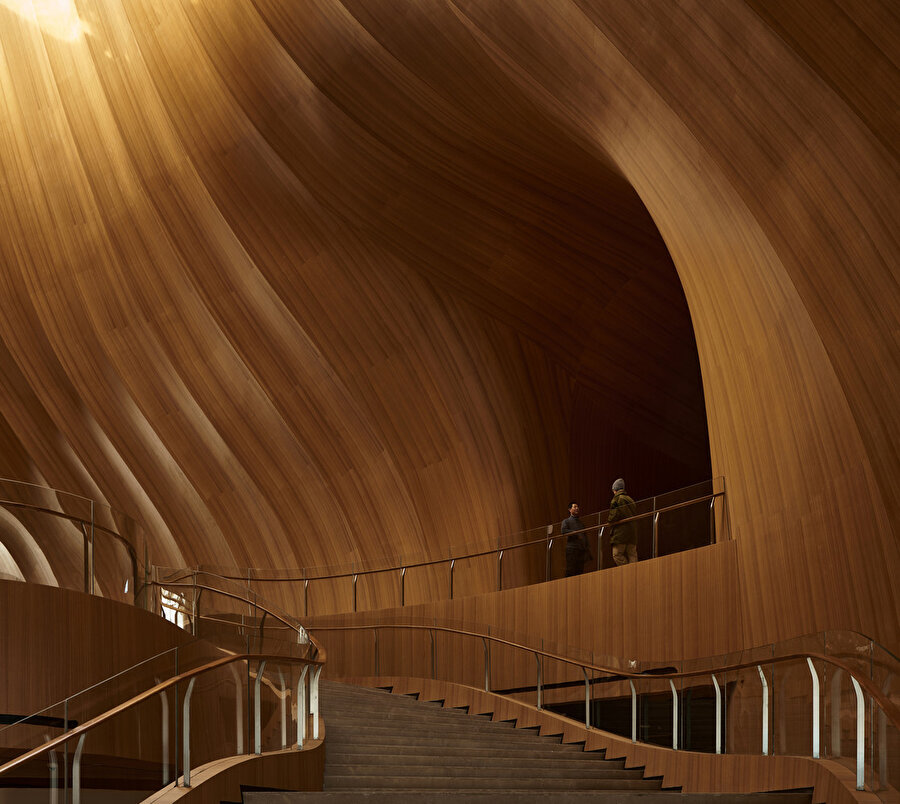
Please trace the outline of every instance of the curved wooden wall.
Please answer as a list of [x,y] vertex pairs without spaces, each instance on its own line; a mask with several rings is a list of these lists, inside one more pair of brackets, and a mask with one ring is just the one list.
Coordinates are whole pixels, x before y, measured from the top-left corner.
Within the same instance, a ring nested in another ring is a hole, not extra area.
[[[863,630],[895,647],[900,643],[898,520],[900,505],[898,298],[896,63],[900,25],[891,4],[801,0],[783,4],[628,3],[611,0],[503,1],[239,0],[79,0],[35,19],[17,0],[1,0],[0,202],[3,314],[0,320],[0,471],[98,497],[144,521],[158,538],[157,561],[267,566],[325,565],[400,551],[432,554],[561,517],[568,496],[599,509],[612,479],[623,473],[637,497],[716,475],[726,476],[733,533],[738,643],[753,644],[828,627]],[[8,542],[7,573],[69,572],[49,535]],[[648,612],[676,606],[688,620],[699,601],[685,593],[649,595]],[[707,581],[688,573],[685,590]]]

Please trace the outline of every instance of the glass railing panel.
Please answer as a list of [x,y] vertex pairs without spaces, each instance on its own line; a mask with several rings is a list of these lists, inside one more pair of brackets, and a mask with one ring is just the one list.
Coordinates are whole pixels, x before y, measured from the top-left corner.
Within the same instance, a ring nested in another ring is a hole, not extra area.
[[469,636],[435,630],[435,658],[437,679],[450,681],[468,685],[483,689],[485,677],[484,662],[484,647],[480,639],[474,639]]
[[[66,771],[67,763],[71,761],[64,745],[51,752],[46,752],[32,759],[0,778],[0,801],[8,802],[53,801],[60,803],[67,801]],[[0,765],[10,760],[24,752],[0,749]]]
[[123,542],[113,537],[95,532],[93,542],[93,593],[115,601],[131,604],[134,600],[135,587],[139,579],[137,568],[127,547]]
[[274,662],[270,660],[266,664],[260,688],[260,744],[262,752],[283,750],[296,745],[297,682],[299,678],[300,668],[296,665]]
[[873,742],[871,754],[872,760],[872,769],[869,786],[878,796],[881,801],[894,802],[898,800],[897,792],[900,788],[900,730],[890,722],[881,709],[876,706],[872,713],[872,726]]
[[456,560],[454,568],[454,598],[465,597],[498,590],[498,553],[489,553],[489,554],[466,558],[460,558]]
[[138,801],[172,781],[176,771],[176,744],[179,738],[178,714],[180,710],[175,690],[169,690],[158,694],[86,733],[80,757],[77,753],[79,737],[67,742],[71,752],[68,781],[71,788],[77,758],[83,800],[90,800],[94,791],[117,801]]
[[366,611],[380,608],[397,607],[401,606],[401,574],[397,569],[375,572],[359,575],[356,582],[356,611]]
[[[772,749],[774,754],[785,755],[812,756],[813,734],[812,678],[808,664],[804,659],[772,663],[770,668],[771,698],[773,717]],[[821,668],[817,668],[817,672],[821,673]]]
[[[450,562],[425,566],[412,566],[408,568],[405,578],[405,605],[409,606],[432,601],[437,596],[444,598],[449,597],[450,583]],[[454,567],[453,578],[455,584],[456,576]]]
[[353,611],[352,596],[352,579],[348,575],[343,577],[314,579],[309,582],[308,591],[305,599],[307,608],[306,614],[313,616],[317,614],[336,613],[347,613]]
[[716,718],[716,696],[711,674],[682,680],[681,689],[682,724],[681,747],[685,750],[712,753],[716,750],[715,734]]
[[711,500],[704,500],[659,513],[657,525],[658,555],[663,556],[698,548],[715,542],[715,513],[711,508]]
[[770,694],[768,677],[764,688],[757,666],[728,672],[725,684],[725,698],[727,705],[727,724],[726,747],[728,753],[749,754],[763,754],[764,731],[766,744],[770,745],[771,717],[767,712],[765,727],[763,723],[763,697]]
[[544,541],[524,546],[504,548],[502,562],[502,589],[508,589],[516,588],[544,581],[546,574],[546,555],[547,549]]
[[[873,741],[872,758],[873,762],[872,785],[883,801],[897,801],[897,792],[900,788],[900,730],[890,721],[881,708],[875,706],[872,715],[873,721],[872,725]],[[895,655],[876,643],[872,644],[872,681],[894,707],[900,708],[900,661]]]

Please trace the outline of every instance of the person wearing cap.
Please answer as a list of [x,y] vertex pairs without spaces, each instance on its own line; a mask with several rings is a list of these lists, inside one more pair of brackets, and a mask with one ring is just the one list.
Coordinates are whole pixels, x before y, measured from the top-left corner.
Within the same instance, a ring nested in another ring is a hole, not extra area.
[[[610,540],[612,548],[612,555],[616,565],[630,564],[638,562],[637,549],[637,529],[635,520],[614,526],[611,530]],[[612,484],[613,498],[610,504],[608,523],[618,522],[636,516],[636,503],[625,491],[625,484],[623,478],[619,478]]]
[[560,533],[567,536],[566,549],[566,577],[582,574],[585,561],[592,558],[586,540],[585,527],[579,518],[580,509],[578,503],[573,501],[568,508],[569,517],[562,522]]

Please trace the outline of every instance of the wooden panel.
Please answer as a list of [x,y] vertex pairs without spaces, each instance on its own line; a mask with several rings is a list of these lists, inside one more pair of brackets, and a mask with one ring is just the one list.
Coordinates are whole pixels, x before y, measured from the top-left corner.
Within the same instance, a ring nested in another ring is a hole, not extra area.
[[14,672],[5,673],[0,684],[0,708],[4,713],[29,714],[56,702],[144,659],[188,641],[189,635],[157,616],[130,606],[52,587],[0,580],[0,603],[3,653]]
[[[325,756],[324,739],[308,740],[302,751],[291,750],[259,756],[247,756],[233,757],[208,763],[191,773],[191,787],[167,788],[145,799],[146,804],[167,804],[178,801],[193,804],[218,804],[225,800],[239,800],[242,788],[254,788],[296,791],[321,791],[323,786]],[[320,726],[324,734],[324,726]]]
[[[729,653],[741,649],[742,623],[740,579],[738,574],[739,544],[727,542],[631,565],[525,587],[450,601],[351,614],[305,618],[306,626],[329,647],[330,673],[359,675],[353,653],[331,649],[332,639],[342,646],[354,643],[351,637],[328,631],[328,626],[398,623],[449,625],[501,637],[561,653],[573,648],[599,657],[663,661],[698,658]],[[440,652],[439,667],[452,678],[458,662],[469,661],[460,650]],[[403,658],[383,652],[383,666],[398,666]],[[469,644],[478,666],[483,667],[481,646]],[[514,683],[503,677],[502,667],[496,667],[498,685]],[[526,663],[523,670],[532,681],[533,666]],[[357,640],[371,642],[371,632],[364,632]],[[369,668],[370,653],[363,660]]]
[[[896,85],[900,25],[893,4],[799,0],[779,6],[590,0],[421,2],[401,9],[391,0],[221,2],[83,0],[27,15],[0,4],[0,264],[0,473],[80,492],[125,510],[148,526],[157,563],[295,567],[371,562],[387,554],[447,556],[455,544],[495,544],[499,536],[559,519],[570,496],[599,508],[620,473],[639,497],[713,475],[726,477],[733,544],[578,579],[422,608],[418,614],[484,624],[615,656],[692,657],[826,629],[855,629],[900,651],[900,411]],[[77,578],[79,544],[68,534],[5,522],[6,570],[32,580]],[[310,612],[352,609],[346,584],[311,591]],[[438,570],[407,577],[407,601],[431,600],[447,578]],[[491,588],[495,568],[485,564],[466,591]],[[303,589],[286,588],[283,603],[299,613]],[[392,604],[375,586],[364,593],[364,606]]]

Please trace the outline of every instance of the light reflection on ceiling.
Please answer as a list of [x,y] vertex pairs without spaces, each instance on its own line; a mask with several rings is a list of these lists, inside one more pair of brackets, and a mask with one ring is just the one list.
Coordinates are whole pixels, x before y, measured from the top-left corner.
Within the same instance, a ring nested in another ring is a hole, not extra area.
[[87,30],[85,25],[79,17],[74,0],[0,0],[0,7],[4,7],[39,26],[42,32],[64,41],[72,42],[79,38]]

